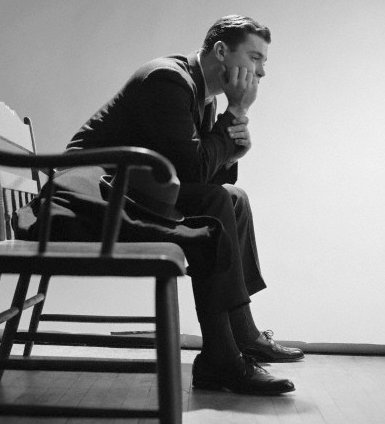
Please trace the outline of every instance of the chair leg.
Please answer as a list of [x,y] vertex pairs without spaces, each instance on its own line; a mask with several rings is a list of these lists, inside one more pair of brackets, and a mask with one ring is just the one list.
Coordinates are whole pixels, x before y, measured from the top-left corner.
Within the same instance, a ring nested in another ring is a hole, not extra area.
[[158,384],[159,411],[161,424],[182,424],[182,398],[181,375],[180,339],[179,320],[178,298],[177,289],[177,281],[176,277],[156,278],[156,317]]
[[[28,333],[31,334],[35,334],[37,331],[39,325],[40,319],[46,298],[47,293],[50,279],[50,275],[42,275],[39,285],[38,289],[38,293],[44,294],[45,298],[42,302],[35,305],[32,312]],[[23,355],[25,357],[30,357],[34,343],[33,341],[28,341],[25,345]]]
[[[31,274],[21,274],[18,280],[12,303],[12,307],[18,308],[19,313],[12,318],[6,323],[0,348],[0,361],[6,361],[9,357],[11,352],[23,309],[24,302],[28,291],[29,283],[31,278]],[[0,370],[0,381],[4,372],[4,369],[1,365]]]

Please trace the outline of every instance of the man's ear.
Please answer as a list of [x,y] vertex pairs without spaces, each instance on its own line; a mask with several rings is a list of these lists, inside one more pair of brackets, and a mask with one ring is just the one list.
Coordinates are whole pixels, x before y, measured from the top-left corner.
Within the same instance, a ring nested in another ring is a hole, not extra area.
[[213,51],[217,59],[222,62],[224,59],[228,49],[227,45],[222,41],[218,41],[214,44],[213,49]]

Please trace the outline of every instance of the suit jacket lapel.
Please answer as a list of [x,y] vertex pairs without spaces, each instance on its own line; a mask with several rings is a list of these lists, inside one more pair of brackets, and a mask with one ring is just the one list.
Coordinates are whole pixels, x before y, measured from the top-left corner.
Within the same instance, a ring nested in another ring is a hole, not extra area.
[[196,85],[197,89],[197,95],[199,118],[199,128],[201,125],[203,120],[205,109],[205,86],[204,79],[199,62],[198,63],[197,53],[195,52],[190,54],[189,54],[187,58],[189,66],[189,71],[192,78]]

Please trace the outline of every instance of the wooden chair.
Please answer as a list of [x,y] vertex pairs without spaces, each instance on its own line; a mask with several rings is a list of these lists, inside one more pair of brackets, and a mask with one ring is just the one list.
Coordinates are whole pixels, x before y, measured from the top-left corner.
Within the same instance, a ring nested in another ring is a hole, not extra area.
[[[0,238],[0,274],[7,273],[19,275],[11,307],[0,313],[0,324],[6,322],[0,349],[0,378],[6,369],[26,370],[91,371],[134,373],[157,373],[159,410],[126,410],[122,409],[0,404],[0,414],[17,415],[132,418],[137,417],[151,418],[159,417],[161,424],[178,424],[182,422],[179,318],[176,279],[185,273],[183,251],[174,243],[116,243],[120,225],[121,210],[124,204],[124,196],[130,166],[147,165],[166,181],[176,172],[171,164],[159,154],[143,148],[117,148],[93,150],[57,155],[34,155],[35,149],[32,142],[27,148],[27,131],[31,141],[34,137],[28,118],[22,123],[15,113],[0,103]],[[50,222],[50,199],[45,203],[44,214],[46,225],[41,231],[38,242],[14,240],[10,220],[13,210],[23,205],[38,193],[37,169],[48,169],[48,186],[52,195],[54,168],[60,167],[96,165],[97,164],[112,164],[117,166],[116,183],[110,197],[108,209],[105,216],[103,236],[100,243],[49,242]],[[51,275],[70,276],[118,276],[127,277],[150,276],[155,278],[155,317],[42,315],[42,310]],[[156,323],[156,361],[77,358],[36,358],[30,355],[33,343],[114,347],[137,347],[141,338],[104,335],[76,334],[52,332],[37,332],[39,320],[90,322],[110,322],[115,323],[152,322]],[[18,327],[23,310],[34,306],[29,331],[19,331]],[[31,275],[41,275],[38,293],[26,300]],[[24,356],[10,356],[14,342],[26,343]],[[32,177],[20,176],[18,171],[32,170]],[[4,167],[12,167],[12,172],[3,171]],[[19,147],[24,153],[14,152]]]

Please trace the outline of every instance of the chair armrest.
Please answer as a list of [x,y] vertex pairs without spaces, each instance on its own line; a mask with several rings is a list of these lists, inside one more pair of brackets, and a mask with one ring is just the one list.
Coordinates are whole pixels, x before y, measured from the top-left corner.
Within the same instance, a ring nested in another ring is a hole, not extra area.
[[57,154],[45,154],[33,155],[1,151],[0,154],[0,165],[12,167],[27,168],[52,168],[99,165],[110,165],[135,166],[146,165],[152,167],[156,179],[161,182],[169,181],[172,177],[176,175],[175,168],[168,159],[157,153],[149,149],[137,147],[115,147],[113,148],[89,149],[80,151]]

